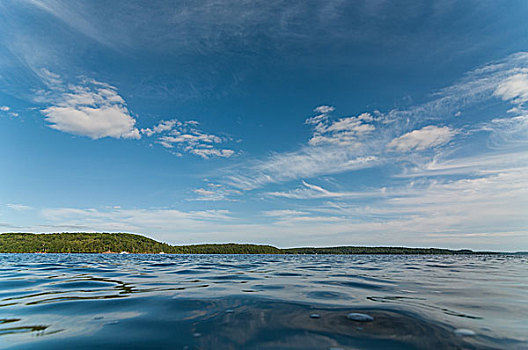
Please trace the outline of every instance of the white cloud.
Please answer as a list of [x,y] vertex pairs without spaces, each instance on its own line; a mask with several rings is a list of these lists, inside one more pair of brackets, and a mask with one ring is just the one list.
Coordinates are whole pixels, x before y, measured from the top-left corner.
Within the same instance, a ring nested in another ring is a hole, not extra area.
[[509,101],[518,104],[522,104],[528,101],[528,73],[520,73],[509,77],[503,80],[497,87],[493,94],[498,97],[502,98],[502,100]]
[[314,133],[308,143],[313,146],[324,144],[334,144],[344,146],[359,146],[361,137],[375,130],[375,126],[369,123],[375,119],[368,113],[364,113],[355,117],[341,118],[335,121],[332,121],[324,114],[313,117],[306,120],[306,124],[314,125]]
[[41,80],[49,87],[53,89],[63,89],[63,82],[61,78],[58,74],[52,72],[45,68],[43,68],[37,71],[36,70],[36,74],[40,76]]
[[152,128],[141,129],[141,133],[149,137],[155,134],[160,134],[156,142],[167,148],[171,149],[177,147],[180,151],[196,155],[208,160],[212,156],[228,158],[235,154],[234,150],[215,147],[215,145],[225,143],[228,139],[212,134],[206,133],[198,128],[199,123],[193,120],[181,122],[176,119],[166,121],[162,121],[157,125]]
[[11,117],[18,117],[19,115],[18,113],[10,111],[12,109],[8,106],[7,106],[3,105],[5,106],[0,106],[0,112],[6,112],[4,113]]
[[207,197],[212,196],[216,194],[215,191],[208,190],[202,188],[194,190],[194,192],[202,196],[203,196]]
[[334,216],[317,216],[310,214],[309,215],[291,216],[286,216],[280,217],[278,221],[275,222],[276,225],[294,226],[301,223],[308,224],[315,224],[319,223],[335,225],[336,224],[346,224],[349,222],[346,218]]
[[6,204],[6,206],[11,209],[17,211],[25,211],[33,209],[32,207],[25,205],[13,203],[10,203]]
[[169,131],[173,129],[176,125],[181,125],[183,124],[176,119],[172,119],[174,120],[166,120],[168,121],[163,120],[157,125],[152,128],[147,128],[141,129],[141,133],[143,133],[147,136],[149,137],[157,133],[161,133],[165,131]]
[[323,114],[327,114],[332,112],[336,109],[332,106],[324,105],[322,105],[315,108],[314,107],[314,112]]
[[190,200],[205,201],[218,201],[222,200],[229,201],[235,201],[231,197],[235,195],[239,195],[242,193],[236,189],[228,188],[220,184],[209,183],[207,188],[199,188],[192,191],[198,195],[198,198],[193,198]]
[[80,85],[70,85],[66,88],[62,86],[58,76],[48,71],[44,71],[52,89],[50,93],[39,96],[52,105],[40,111],[46,116],[45,120],[50,123],[48,127],[61,131],[77,135],[86,136],[95,139],[106,137],[139,139],[141,137],[139,131],[135,126],[136,121],[131,115],[124,100],[118,93],[116,88],[110,85],[92,80],[84,79]]
[[447,126],[441,127],[430,125],[418,130],[414,130],[392,140],[387,146],[390,149],[400,152],[406,152],[414,150],[418,151],[422,151],[426,149],[446,144],[453,138],[457,131],[451,129]]
[[229,149],[225,149],[217,150],[219,149],[198,148],[189,148],[188,151],[193,154],[197,155],[205,159],[206,159],[212,156],[222,157],[226,158],[231,157],[234,153],[234,151]]
[[122,138],[129,138],[140,139],[139,131],[134,127],[136,121],[129,114],[127,110],[118,106],[107,106],[87,107],[80,106],[60,107],[52,106],[41,111],[46,116],[46,120],[52,125],[48,127],[58,130],[69,133],[83,136],[87,136],[93,139],[97,139],[105,137]]
[[273,210],[263,211],[262,214],[266,216],[273,217],[287,217],[296,216],[307,215],[310,213],[303,211],[301,211],[286,209],[282,210]]
[[328,191],[321,187],[316,185],[310,184],[304,181],[302,181],[303,185],[310,189],[314,191],[319,192],[326,195],[330,194],[331,192]]
[[183,134],[178,131],[171,134],[175,136],[164,136],[159,139],[171,144],[198,145],[202,143],[208,144],[217,143],[221,143],[222,139],[216,135],[201,133],[203,132],[196,131],[193,133]]

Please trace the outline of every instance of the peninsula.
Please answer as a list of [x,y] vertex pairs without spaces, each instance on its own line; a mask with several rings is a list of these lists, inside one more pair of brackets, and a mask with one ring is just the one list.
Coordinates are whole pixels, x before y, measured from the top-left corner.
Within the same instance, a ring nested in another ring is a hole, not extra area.
[[118,253],[122,252],[152,254],[164,253],[169,254],[473,254],[477,253],[470,250],[456,250],[429,248],[381,247],[344,246],[319,248],[307,247],[282,249],[269,245],[243,244],[230,243],[222,244],[204,244],[175,246],[160,242],[141,235],[125,233],[60,233],[44,234],[22,233],[2,233],[0,237],[0,253]]

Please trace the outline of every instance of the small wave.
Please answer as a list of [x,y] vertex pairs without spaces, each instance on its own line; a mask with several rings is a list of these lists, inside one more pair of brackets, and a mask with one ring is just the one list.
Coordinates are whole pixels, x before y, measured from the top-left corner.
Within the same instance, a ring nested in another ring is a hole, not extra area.
[[[169,344],[171,348],[304,348],[521,348],[526,342],[527,326],[521,322],[528,313],[527,305],[518,302],[525,299],[528,274],[525,258],[511,257],[502,259],[473,256],[453,257],[395,256],[302,256],[112,255],[40,254],[0,255],[0,334],[3,339],[30,348],[45,348],[44,344],[54,344],[48,348],[67,348],[71,340],[81,348],[166,348]],[[350,313],[368,314],[375,320],[361,324],[347,318]],[[457,336],[454,329],[471,329],[475,336]]]

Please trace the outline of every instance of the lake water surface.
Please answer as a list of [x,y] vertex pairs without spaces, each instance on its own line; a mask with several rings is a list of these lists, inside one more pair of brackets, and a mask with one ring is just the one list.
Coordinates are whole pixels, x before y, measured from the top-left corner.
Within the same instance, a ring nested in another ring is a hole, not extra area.
[[[528,260],[526,256],[493,256],[345,255],[182,255],[0,254],[0,347],[18,349],[362,349],[458,348],[463,349],[528,349]],[[359,313],[371,316],[373,320],[365,322],[348,319],[348,313]]]

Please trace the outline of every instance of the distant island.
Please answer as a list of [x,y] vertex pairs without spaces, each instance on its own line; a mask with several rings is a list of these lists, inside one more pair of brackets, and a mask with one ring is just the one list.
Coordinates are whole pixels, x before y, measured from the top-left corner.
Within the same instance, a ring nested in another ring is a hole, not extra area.
[[170,254],[442,254],[446,255],[459,254],[465,254],[492,253],[490,252],[476,252],[469,250],[455,250],[431,248],[381,247],[344,246],[319,248],[307,247],[282,249],[269,245],[243,244],[230,243],[224,244],[204,244],[175,246],[153,240],[141,235],[125,233],[62,233],[44,234],[22,233],[2,233],[0,237],[0,253],[119,253],[123,252],[132,253],[155,254],[163,253]]

